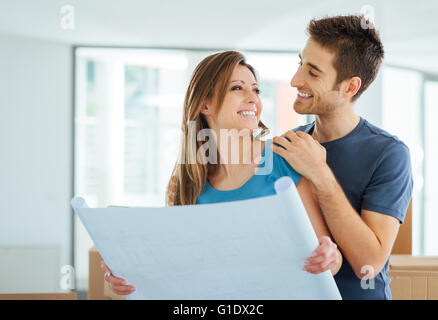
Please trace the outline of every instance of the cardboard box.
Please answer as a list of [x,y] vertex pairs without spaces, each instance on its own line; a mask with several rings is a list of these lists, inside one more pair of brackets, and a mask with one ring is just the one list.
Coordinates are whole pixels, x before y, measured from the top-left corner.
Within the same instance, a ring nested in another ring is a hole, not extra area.
[[95,246],[89,249],[89,268],[88,291],[88,300],[104,300],[103,285],[104,287],[104,274],[101,268],[100,264],[102,260],[100,255]]
[[401,224],[395,241],[391,253],[393,255],[412,255],[412,200],[411,200],[408,207],[403,224]]
[[104,280],[104,274],[102,270],[100,265],[102,258],[95,246],[92,246],[89,251],[89,271],[88,294],[88,300],[106,300],[110,299],[117,300],[122,300],[127,299],[123,296],[117,295],[111,291],[107,284]]
[[75,292],[68,292],[64,293],[24,293],[4,294],[0,294],[0,300],[77,300],[77,293]]
[[408,255],[391,255],[390,260],[389,274],[391,278],[390,286],[394,300],[438,300],[438,257],[420,257]]

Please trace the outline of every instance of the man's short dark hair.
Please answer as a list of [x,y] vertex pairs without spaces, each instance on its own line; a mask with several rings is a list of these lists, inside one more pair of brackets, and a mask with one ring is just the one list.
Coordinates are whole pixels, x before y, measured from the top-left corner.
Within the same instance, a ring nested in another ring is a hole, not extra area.
[[384,50],[378,33],[371,22],[362,15],[348,15],[344,16],[325,17],[321,19],[312,19],[308,25],[307,32],[311,39],[324,48],[335,54],[333,65],[337,73],[336,85],[349,78],[356,76],[361,79],[361,87],[352,99],[353,102],[362,94],[375,79],[379,70],[384,54]]

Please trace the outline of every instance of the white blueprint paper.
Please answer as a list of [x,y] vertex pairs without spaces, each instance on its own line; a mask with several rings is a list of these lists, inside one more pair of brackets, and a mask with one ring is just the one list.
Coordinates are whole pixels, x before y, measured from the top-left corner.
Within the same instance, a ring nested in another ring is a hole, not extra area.
[[73,198],[72,204],[104,260],[115,276],[124,278],[138,289],[127,299],[327,299],[342,299],[330,271],[315,275],[302,271],[304,262],[318,246],[318,241],[295,187],[290,178],[283,177],[276,182],[277,195],[247,200],[223,203],[156,208],[88,208],[83,198]]

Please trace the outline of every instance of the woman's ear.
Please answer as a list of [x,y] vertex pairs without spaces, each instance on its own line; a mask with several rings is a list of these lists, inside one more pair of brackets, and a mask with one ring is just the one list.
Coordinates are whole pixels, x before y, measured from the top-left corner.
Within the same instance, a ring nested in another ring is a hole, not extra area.
[[208,116],[212,114],[212,109],[211,105],[209,101],[206,101],[201,108],[201,112],[204,116]]
[[208,106],[204,104],[201,108],[201,112],[204,116],[208,116],[210,114]]

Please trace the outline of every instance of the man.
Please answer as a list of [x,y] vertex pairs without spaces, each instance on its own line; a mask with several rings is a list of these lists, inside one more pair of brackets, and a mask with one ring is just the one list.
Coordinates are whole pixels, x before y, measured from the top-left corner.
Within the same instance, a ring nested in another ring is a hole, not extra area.
[[[300,55],[300,66],[290,84],[299,90],[294,106],[295,111],[301,114],[315,114],[315,122],[298,128],[274,139],[273,150],[287,160],[293,168],[312,182],[327,225],[343,256],[343,263],[335,279],[343,299],[391,299],[389,284],[390,280],[387,271],[391,249],[411,198],[413,184],[412,180],[409,151],[406,145],[396,137],[375,126],[354,113],[354,103],[375,79],[385,52],[375,28],[361,28],[371,24],[361,16],[338,16],[311,20],[307,29],[309,38]],[[319,263],[314,259],[311,263]]]

